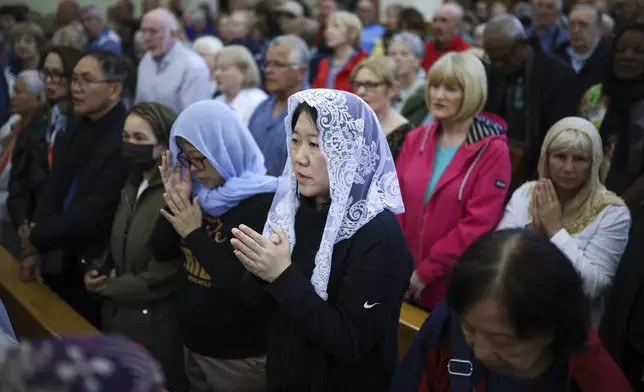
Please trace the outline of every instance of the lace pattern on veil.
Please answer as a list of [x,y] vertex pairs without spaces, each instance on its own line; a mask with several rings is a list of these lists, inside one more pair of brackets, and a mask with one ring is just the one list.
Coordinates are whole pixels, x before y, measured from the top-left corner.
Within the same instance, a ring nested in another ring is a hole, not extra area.
[[[311,282],[317,294],[326,301],[333,249],[335,244],[350,237],[378,214],[386,209],[398,214],[403,213],[404,208],[393,158],[375,113],[363,100],[348,92],[323,89],[301,91],[290,97],[288,103],[288,114],[285,120],[287,145],[290,145],[293,113],[300,104],[305,102],[318,111],[317,126],[320,133],[320,149],[325,159],[329,175],[331,202],[320,246],[315,257],[315,267],[311,278]],[[291,153],[288,147],[288,159],[264,228],[264,235],[271,235],[271,225],[282,228],[285,232],[292,250],[296,242],[295,233],[295,218],[299,203],[296,177],[291,162]]]

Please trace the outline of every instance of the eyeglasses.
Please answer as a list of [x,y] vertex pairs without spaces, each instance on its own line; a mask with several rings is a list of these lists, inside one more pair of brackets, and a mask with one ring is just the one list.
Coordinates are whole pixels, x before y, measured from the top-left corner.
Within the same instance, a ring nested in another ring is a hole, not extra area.
[[262,67],[264,71],[268,70],[270,68],[278,70],[282,70],[286,68],[291,67],[297,66],[300,64],[292,63],[282,63],[274,61],[269,61],[271,62],[266,62]]
[[205,161],[207,160],[206,156],[198,159],[194,159],[188,156],[184,151],[180,151],[178,155],[177,154],[177,159],[181,166],[189,169],[192,165],[198,170],[204,170],[206,167]]
[[64,74],[47,70],[43,70],[42,74],[42,79],[47,82],[54,83],[52,84],[57,84],[67,78]]
[[99,84],[118,83],[118,81],[108,79],[96,81],[87,80],[76,77],[78,76],[73,76],[71,80],[71,86],[76,85],[82,89],[80,90],[85,90],[88,86],[93,85]]
[[372,91],[376,89],[381,86],[387,84],[384,82],[357,82],[357,81],[351,83],[351,87],[356,93],[360,88],[364,88],[366,92],[367,91]]

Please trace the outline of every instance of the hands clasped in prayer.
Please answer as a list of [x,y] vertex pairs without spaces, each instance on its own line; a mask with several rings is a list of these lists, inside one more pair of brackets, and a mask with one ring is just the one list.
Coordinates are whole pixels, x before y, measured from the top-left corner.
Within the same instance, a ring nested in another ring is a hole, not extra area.
[[161,214],[171,223],[179,235],[184,239],[191,233],[202,226],[202,213],[198,196],[195,197],[191,203],[189,199],[192,189],[191,177],[188,169],[178,166],[174,169],[171,163],[172,159],[171,154],[168,150],[162,157],[162,163],[160,170],[164,186],[165,192],[163,196],[166,203],[172,214],[163,209],[161,210]]
[[534,188],[531,209],[531,222],[530,227],[535,230],[542,232],[550,237],[554,236],[563,227],[562,220],[562,206],[558,198],[554,185],[550,179],[541,179],[535,184]]
[[235,238],[231,239],[231,243],[235,249],[234,253],[238,259],[242,262],[247,270],[262,279],[270,283],[279,277],[291,264],[290,247],[285,232],[279,227],[272,226],[273,233],[268,239],[245,225],[241,225],[231,231]]

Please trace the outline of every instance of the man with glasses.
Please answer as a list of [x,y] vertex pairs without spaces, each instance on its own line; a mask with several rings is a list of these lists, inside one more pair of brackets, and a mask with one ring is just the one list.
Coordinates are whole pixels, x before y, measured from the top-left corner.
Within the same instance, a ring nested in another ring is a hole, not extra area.
[[142,102],[158,102],[170,108],[179,113],[196,101],[210,99],[212,95],[209,70],[204,60],[194,51],[179,41],[179,25],[174,15],[168,9],[158,8],[144,15],[141,24],[144,42],[147,52],[139,63],[135,103]]
[[569,14],[569,23],[568,27],[570,38],[569,43],[556,49],[555,54],[564,60],[576,73],[576,81],[581,91],[585,91],[595,84],[600,83],[605,75],[605,70],[610,54],[610,41],[602,39],[602,15],[594,6],[587,4],[577,4]]
[[269,45],[264,70],[266,79],[265,88],[271,95],[255,109],[249,121],[249,128],[264,156],[266,166],[270,174],[276,176],[281,175],[287,160],[287,149],[284,122],[287,112],[287,98],[297,92],[307,88],[307,70],[310,59],[309,48],[302,38],[294,35],[285,35],[275,38]]
[[575,86],[575,74],[562,60],[541,50],[539,42],[535,40],[528,40],[522,23],[513,15],[505,14],[494,18],[487,23],[483,36],[484,48],[490,63],[487,68],[488,97],[484,111],[500,115],[508,123],[508,135],[513,163],[512,187],[535,178],[540,148],[545,135],[550,127],[561,118],[577,115],[582,93]]
[[52,169],[34,215],[34,222],[29,229],[20,233],[25,256],[22,262],[23,275],[28,279],[44,280],[58,295],[96,326],[100,324],[100,307],[89,295],[85,289],[83,278],[86,268],[96,268],[93,263],[102,258],[107,248],[113,218],[125,177],[122,171],[121,158],[122,134],[126,110],[120,99],[128,69],[127,60],[104,52],[89,52],[83,56],[74,68],[71,85],[75,122],[69,125],[65,134],[57,141]]

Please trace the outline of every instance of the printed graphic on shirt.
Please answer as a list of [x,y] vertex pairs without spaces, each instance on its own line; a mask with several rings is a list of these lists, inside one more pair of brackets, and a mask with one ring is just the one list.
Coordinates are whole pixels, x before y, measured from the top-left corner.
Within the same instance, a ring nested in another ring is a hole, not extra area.
[[[184,246],[183,248],[185,262],[184,267],[187,272],[189,281],[207,288],[212,287],[212,280],[210,275],[205,270],[197,259],[195,259],[190,249]],[[223,223],[220,218],[205,216],[205,229],[209,238],[219,244],[225,243],[230,239],[222,231],[223,227]]]

